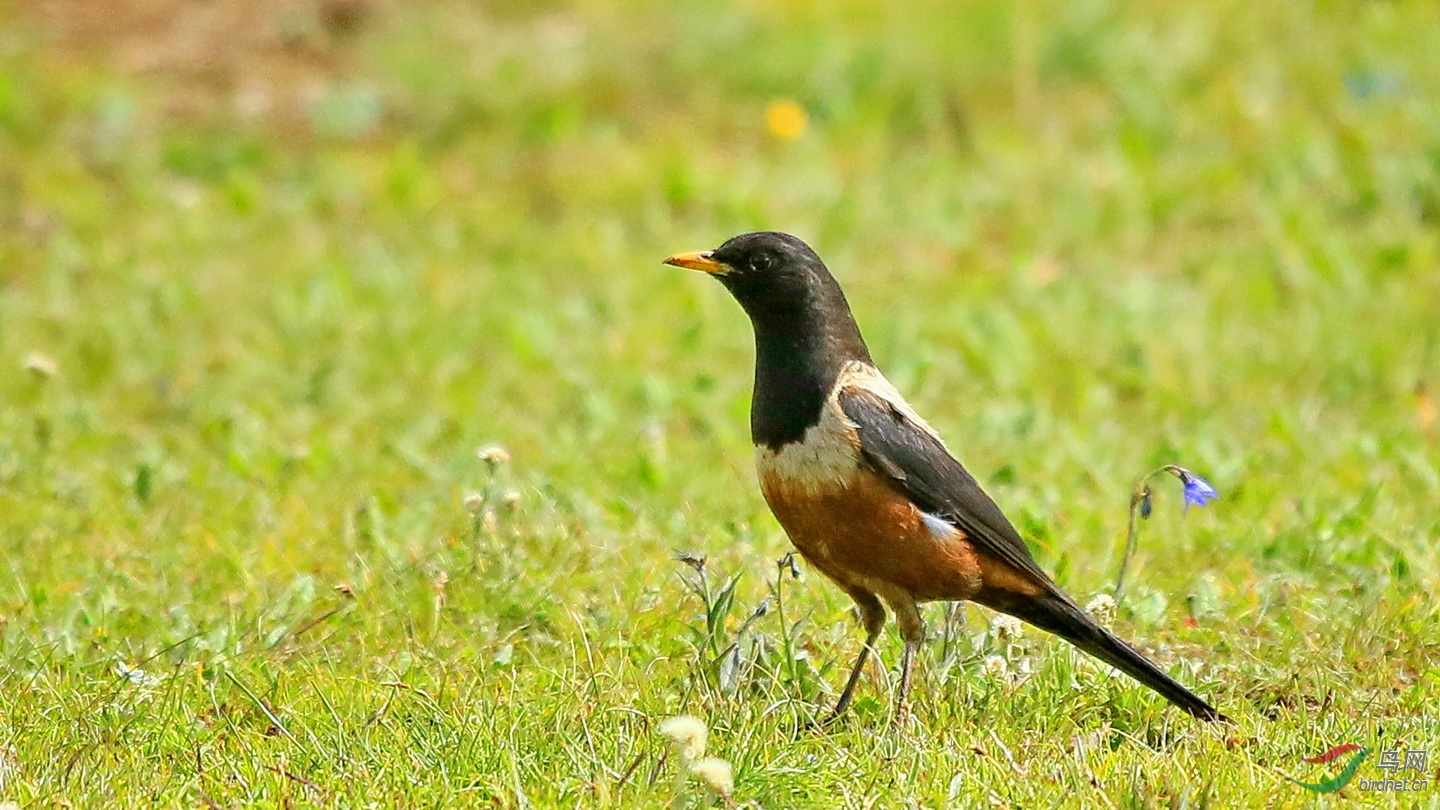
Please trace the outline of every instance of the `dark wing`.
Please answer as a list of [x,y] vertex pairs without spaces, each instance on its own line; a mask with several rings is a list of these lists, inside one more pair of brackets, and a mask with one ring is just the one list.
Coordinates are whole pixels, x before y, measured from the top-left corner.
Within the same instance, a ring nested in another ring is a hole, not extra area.
[[962,465],[948,452],[939,439],[913,422],[887,400],[869,391],[854,387],[845,387],[838,393],[838,402],[847,417],[857,426],[863,458],[873,471],[890,481],[897,490],[924,511],[942,518],[964,533],[977,549],[1053,588],[1052,580],[1037,565],[1019,534],[997,506]]

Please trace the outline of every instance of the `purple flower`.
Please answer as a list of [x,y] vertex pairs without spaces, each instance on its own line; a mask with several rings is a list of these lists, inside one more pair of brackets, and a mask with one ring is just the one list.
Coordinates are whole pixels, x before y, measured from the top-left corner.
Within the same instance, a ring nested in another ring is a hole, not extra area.
[[1179,465],[1169,464],[1152,471],[1139,480],[1131,494],[1129,523],[1125,546],[1113,591],[1116,604],[1122,597],[1126,568],[1134,551],[1139,521],[1150,517],[1153,509],[1153,492],[1149,481],[1163,473],[1168,473],[1180,480],[1183,486],[1184,508],[1185,513],[1191,504],[1203,507],[1218,497],[1218,492],[1205,480]]
[[1184,494],[1185,508],[1188,512],[1189,505],[1193,504],[1200,507],[1206,506],[1209,502],[1218,498],[1218,492],[1205,480],[1183,468],[1176,467],[1174,471],[1184,486]]

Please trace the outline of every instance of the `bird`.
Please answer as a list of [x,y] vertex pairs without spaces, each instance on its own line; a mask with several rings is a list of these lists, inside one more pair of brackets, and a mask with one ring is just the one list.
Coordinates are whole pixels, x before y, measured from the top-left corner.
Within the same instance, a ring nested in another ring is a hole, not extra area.
[[754,386],[749,420],[759,484],[765,501],[800,555],[854,600],[866,636],[826,725],[841,717],[850,706],[863,671],[891,611],[904,643],[893,717],[898,724],[909,719],[912,666],[926,635],[919,605],[931,601],[970,601],[1009,615],[1062,638],[1084,652],[1131,676],[1192,716],[1209,722],[1230,720],[1092,618],[1043,571],[1010,521],[944,443],[876,366],[840,285],[814,250],[797,236],[775,230],[739,234],[712,250],[684,252],[665,258],[664,264],[705,272],[719,280],[750,318],[755,338]]

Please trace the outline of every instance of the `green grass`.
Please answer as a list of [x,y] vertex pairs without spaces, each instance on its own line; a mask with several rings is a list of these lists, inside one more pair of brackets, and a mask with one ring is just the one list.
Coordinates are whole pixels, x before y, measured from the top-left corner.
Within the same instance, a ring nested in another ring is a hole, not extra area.
[[[57,60],[14,8],[0,29],[0,612],[0,795],[23,806],[663,806],[673,798],[675,767],[655,726],[684,712],[710,723],[710,752],[735,764],[735,801],[767,807],[1304,807],[1318,800],[1282,777],[1319,781],[1334,772],[1298,760],[1347,741],[1376,749],[1359,774],[1374,779],[1381,749],[1429,749],[1432,791],[1415,797],[1345,791],[1320,805],[1440,806],[1439,649],[1440,437],[1430,423],[1440,387],[1440,14],[1432,3],[914,3],[892,12],[864,3],[589,2],[408,5],[360,32],[349,69],[299,133],[231,115],[176,119],[162,113],[173,83],[96,58]],[[970,607],[961,627],[932,606],[914,724],[891,732],[887,709],[900,643],[890,629],[851,720],[824,736],[793,731],[832,700],[861,638],[845,597],[815,574],[777,583],[776,561],[789,546],[755,489],[747,439],[750,327],[721,287],[658,261],[757,227],[790,230],[811,241],[846,287],[879,362],[1031,539],[1036,556],[1082,604],[1113,581],[1134,477],[1172,461],[1209,477],[1222,499],[1182,516],[1178,489],[1161,489],[1115,626],[1239,722],[1206,728],[1032,630],[1010,657],[1035,671],[1019,684],[986,673],[988,612]],[[802,104],[810,126],[792,141],[766,131],[765,106],[779,99]],[[739,636],[741,667],[722,678],[717,659],[775,587],[783,598]],[[674,549],[705,555],[710,608],[690,590]],[[475,451],[494,443],[511,456],[492,468]],[[117,664],[146,670],[142,684],[120,677]]]

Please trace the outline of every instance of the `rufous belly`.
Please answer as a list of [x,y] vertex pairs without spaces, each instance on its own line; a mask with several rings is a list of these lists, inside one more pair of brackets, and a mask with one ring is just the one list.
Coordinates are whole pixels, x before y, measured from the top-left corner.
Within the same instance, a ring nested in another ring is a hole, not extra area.
[[780,477],[761,469],[761,488],[770,508],[794,544],[811,564],[842,586],[857,587],[883,595],[898,587],[916,601],[972,599],[983,587],[982,560],[962,533],[946,527],[940,531],[927,524],[921,511],[882,480],[858,467],[851,475],[822,489],[789,485]]

